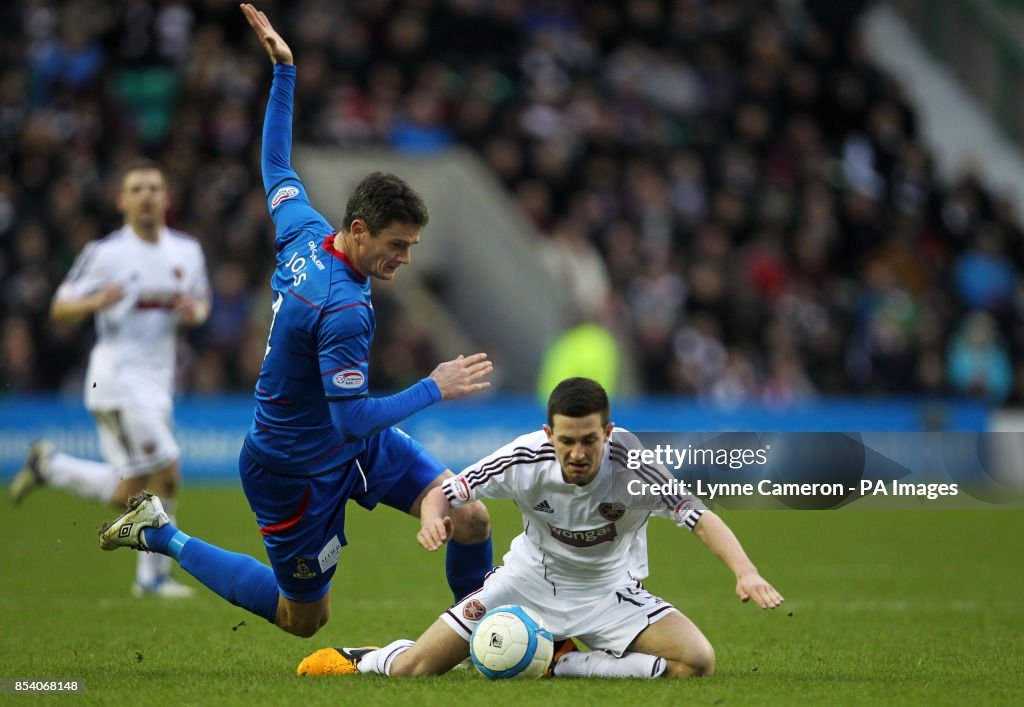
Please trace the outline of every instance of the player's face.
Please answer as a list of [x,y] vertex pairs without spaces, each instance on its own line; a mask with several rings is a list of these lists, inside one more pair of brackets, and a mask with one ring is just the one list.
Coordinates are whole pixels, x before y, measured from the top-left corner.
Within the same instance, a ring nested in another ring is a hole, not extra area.
[[360,262],[364,273],[370,276],[385,280],[393,279],[398,268],[411,262],[411,248],[419,242],[420,230],[417,226],[399,223],[393,223],[371,236],[368,232],[359,240],[360,248]]
[[135,226],[147,229],[162,224],[168,204],[166,185],[162,175],[158,170],[142,169],[130,171],[124,178],[118,202],[119,209],[127,222]]
[[559,414],[553,415],[551,427],[543,426],[549,440],[554,446],[557,458],[560,464],[563,478],[567,483],[584,486],[591,482],[597,475],[604,455],[604,446],[610,437],[614,424],[602,425],[602,413],[593,413],[584,417],[571,417]]

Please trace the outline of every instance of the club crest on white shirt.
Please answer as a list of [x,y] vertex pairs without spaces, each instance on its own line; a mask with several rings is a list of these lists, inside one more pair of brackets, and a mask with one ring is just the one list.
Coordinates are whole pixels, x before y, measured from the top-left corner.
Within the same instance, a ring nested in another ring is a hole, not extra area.
[[613,522],[618,520],[625,514],[625,508],[624,504],[617,502],[607,502],[599,504],[598,509],[599,514],[605,519]]

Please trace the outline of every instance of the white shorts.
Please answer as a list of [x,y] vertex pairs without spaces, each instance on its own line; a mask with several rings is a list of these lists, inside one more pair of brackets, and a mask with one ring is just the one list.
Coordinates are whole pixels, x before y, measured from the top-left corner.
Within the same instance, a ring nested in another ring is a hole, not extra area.
[[179,459],[180,451],[172,432],[172,415],[170,410],[134,407],[117,410],[92,411],[97,424],[100,450],[103,459],[113,467],[116,474],[122,478],[131,478],[154,473]]
[[557,641],[574,636],[592,650],[605,650],[620,658],[637,636],[646,628],[676,610],[674,606],[645,590],[639,580],[631,579],[616,587],[610,587],[607,591],[585,597],[559,598],[552,595],[551,585],[539,583],[509,571],[504,567],[496,567],[486,578],[482,588],[468,595],[443,613],[440,618],[459,635],[468,641],[475,626],[486,612],[501,605],[519,604],[537,613]]

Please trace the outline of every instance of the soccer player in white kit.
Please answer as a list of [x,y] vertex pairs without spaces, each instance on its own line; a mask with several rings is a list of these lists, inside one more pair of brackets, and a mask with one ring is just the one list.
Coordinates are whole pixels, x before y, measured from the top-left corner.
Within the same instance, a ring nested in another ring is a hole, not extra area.
[[[520,604],[537,612],[560,645],[550,672],[557,677],[693,677],[713,674],[715,663],[713,647],[694,623],[666,601],[649,593],[640,582],[647,576],[646,526],[651,515],[663,516],[697,535],[735,573],[737,596],[767,609],[779,606],[784,598],[760,575],[727,525],[697,498],[654,492],[635,495],[638,488],[666,490],[673,477],[661,466],[626,464],[630,450],[643,449],[636,436],[611,424],[608,397],[597,381],[572,377],[560,383],[550,395],[545,429],[519,438],[446,481],[424,500],[418,542],[430,552],[439,549],[452,534],[448,509],[484,498],[513,499],[523,514],[524,532],[514,539],[503,563],[486,578],[484,586],[451,607],[415,642],[401,639],[379,649],[321,649],[300,663],[298,674],[342,674],[358,672],[392,675],[437,675],[452,669],[469,655],[469,636],[486,611],[504,604]],[[582,641],[591,651],[575,652],[570,636]]]
[[[47,483],[84,497],[124,506],[130,497],[148,488],[155,492],[171,514],[180,480],[179,449],[172,432],[172,399],[178,327],[202,325],[209,312],[209,286],[204,255],[198,241],[184,233],[169,229],[164,222],[169,200],[165,178],[157,163],[138,159],[123,170],[117,208],[124,216],[124,226],[105,237],[86,245],[55,294],[50,313],[55,321],[73,323],[94,315],[97,335],[85,377],[85,405],[95,418],[103,463],[59,453],[48,440],[38,440],[30,447],[25,466],[11,484],[10,496],[17,505],[31,490]],[[189,597],[193,590],[169,577],[170,557],[140,552],[132,594],[171,597]]]

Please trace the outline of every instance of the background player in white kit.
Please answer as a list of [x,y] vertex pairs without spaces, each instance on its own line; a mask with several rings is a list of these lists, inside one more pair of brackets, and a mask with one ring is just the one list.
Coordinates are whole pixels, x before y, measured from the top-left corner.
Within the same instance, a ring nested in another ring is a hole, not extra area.
[[[117,205],[125,220],[123,227],[85,247],[54,296],[50,315],[56,321],[73,323],[94,315],[97,335],[85,377],[85,404],[96,420],[103,463],[58,453],[51,442],[39,439],[30,447],[25,466],[12,482],[9,495],[17,505],[30,490],[46,483],[82,496],[124,506],[130,497],[148,488],[158,495],[171,515],[180,481],[178,447],[172,433],[172,397],[178,326],[202,325],[209,312],[209,287],[204,256],[198,241],[165,225],[168,196],[165,177],[156,163],[140,159],[127,165],[122,173]],[[191,596],[192,589],[169,578],[170,557],[140,552],[133,593],[173,597]]]
[[626,488],[633,479],[660,487],[673,478],[664,468],[647,465],[633,471],[626,467],[628,450],[642,448],[637,436],[610,423],[609,401],[603,388],[592,379],[570,378],[560,383],[550,395],[545,429],[519,438],[445,482],[424,499],[418,540],[425,549],[435,551],[452,535],[448,509],[483,498],[514,499],[523,515],[524,532],[514,539],[501,567],[494,568],[482,587],[451,607],[415,642],[402,639],[380,649],[321,649],[300,663],[299,674],[341,674],[359,672],[392,675],[439,675],[467,658],[470,633],[485,612],[502,604],[520,604],[538,612],[556,640],[576,637],[592,650],[576,653],[573,642],[565,640],[555,653],[553,675],[576,677],[689,677],[713,674],[715,663],[713,647],[694,623],[666,601],[649,593],[639,581],[647,576],[646,524],[651,515],[660,515],[695,533],[736,575],[736,595],[763,608],[775,608],[783,602],[782,596],[760,575],[727,525],[695,497],[664,495],[632,496]]

